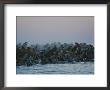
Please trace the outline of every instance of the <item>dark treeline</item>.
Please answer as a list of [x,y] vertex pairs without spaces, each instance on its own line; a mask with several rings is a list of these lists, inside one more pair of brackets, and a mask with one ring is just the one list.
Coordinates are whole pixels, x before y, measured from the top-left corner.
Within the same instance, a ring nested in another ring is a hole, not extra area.
[[25,65],[30,66],[34,64],[56,64],[63,63],[61,64],[67,63],[84,62],[90,61],[94,61],[94,46],[89,44],[83,43],[67,44],[68,43],[61,44],[59,41],[58,43],[54,43],[48,44],[48,43],[44,45],[30,45],[30,47],[26,41],[25,43],[21,44],[20,43],[16,45],[16,64],[17,66],[21,65]]

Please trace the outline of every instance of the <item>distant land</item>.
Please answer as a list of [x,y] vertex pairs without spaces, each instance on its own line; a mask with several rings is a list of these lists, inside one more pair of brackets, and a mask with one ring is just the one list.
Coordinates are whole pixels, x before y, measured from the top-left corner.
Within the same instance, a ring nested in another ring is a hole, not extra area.
[[73,64],[77,62],[94,62],[94,46],[90,44],[82,43],[77,43],[77,42],[74,44],[70,44],[66,43],[62,44],[60,42],[56,43],[52,43],[50,44],[48,43],[42,46],[38,45],[39,44],[28,46],[28,43],[26,42],[22,44],[17,44],[16,49],[16,65],[18,66],[23,65],[30,66],[36,64],[63,64],[67,63],[69,64]]

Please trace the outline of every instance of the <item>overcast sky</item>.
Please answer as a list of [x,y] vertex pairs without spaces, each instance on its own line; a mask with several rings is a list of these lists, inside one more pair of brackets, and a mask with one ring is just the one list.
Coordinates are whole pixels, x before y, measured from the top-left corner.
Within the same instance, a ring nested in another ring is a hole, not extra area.
[[94,17],[90,16],[86,17],[88,16],[83,17],[85,16],[79,17],[81,16],[74,17],[76,16],[66,17],[47,17],[45,16],[41,17],[35,16],[37,17],[31,16],[17,16],[17,43],[21,43],[28,42],[31,44],[43,44],[55,42],[68,43],[72,43],[76,42],[83,43],[94,44]]

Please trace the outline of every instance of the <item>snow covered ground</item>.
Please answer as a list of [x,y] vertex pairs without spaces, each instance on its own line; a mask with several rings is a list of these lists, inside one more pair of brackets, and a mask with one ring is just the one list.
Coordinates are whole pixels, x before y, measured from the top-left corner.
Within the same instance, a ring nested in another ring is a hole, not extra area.
[[94,74],[94,63],[92,62],[87,62],[85,63],[68,64],[47,64],[43,65],[39,64],[28,67],[26,66],[17,66],[16,69],[16,74]]

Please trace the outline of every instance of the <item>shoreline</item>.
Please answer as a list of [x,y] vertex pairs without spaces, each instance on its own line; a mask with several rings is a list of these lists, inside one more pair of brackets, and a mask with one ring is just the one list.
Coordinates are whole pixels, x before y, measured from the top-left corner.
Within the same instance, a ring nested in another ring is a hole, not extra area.
[[23,65],[18,65],[20,66],[15,65],[17,66],[15,67],[24,66],[30,67],[36,65],[51,65],[64,64],[83,64],[94,63],[94,61],[90,61],[86,62],[81,62],[69,63],[52,63],[42,64],[38,63],[40,64],[35,64],[31,65],[31,66]]
[[17,66],[16,70],[16,74],[20,75],[21,74],[34,74],[38,75],[43,74],[43,75],[48,74],[58,74],[56,75],[61,74],[69,74],[67,75],[71,74],[69,75],[74,74],[72,75],[77,74],[94,74],[94,63],[89,62],[87,63],[83,63],[69,64],[47,64],[43,65],[39,64],[33,65],[29,67],[25,66]]

